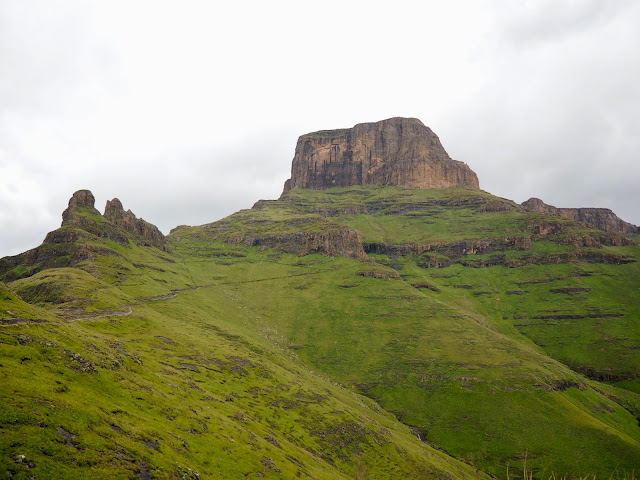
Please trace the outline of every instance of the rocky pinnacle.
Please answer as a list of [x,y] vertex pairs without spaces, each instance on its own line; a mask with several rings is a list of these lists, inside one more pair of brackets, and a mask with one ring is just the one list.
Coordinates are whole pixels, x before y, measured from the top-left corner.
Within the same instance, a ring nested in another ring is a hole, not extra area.
[[160,247],[164,245],[165,237],[156,226],[147,222],[141,218],[137,218],[135,214],[130,210],[125,211],[121,202],[117,197],[112,200],[106,202],[104,217],[111,222],[129,232],[145,238],[155,245]]
[[80,190],[75,192],[69,200],[68,207],[62,214],[62,222],[61,226],[81,226],[83,223],[82,218],[78,213],[83,210],[93,215],[100,215],[99,211],[95,207],[95,199],[91,191],[87,190]]

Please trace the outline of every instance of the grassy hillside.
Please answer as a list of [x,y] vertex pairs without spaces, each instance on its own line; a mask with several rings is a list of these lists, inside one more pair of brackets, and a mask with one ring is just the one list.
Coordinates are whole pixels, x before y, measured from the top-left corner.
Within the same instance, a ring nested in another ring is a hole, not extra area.
[[639,249],[633,241],[557,217],[526,212],[514,203],[474,189],[412,190],[389,187],[354,187],[324,191],[294,190],[276,201],[264,201],[213,224],[175,229],[168,238],[167,252],[135,240],[101,217],[86,216],[87,230],[53,231],[40,251],[0,261],[0,315],[1,389],[0,471],[14,478],[87,478],[154,478],[274,477],[279,478],[481,478],[484,473],[503,478],[521,475],[524,457],[534,478],[631,477],[640,464],[640,280]]
[[[190,263],[175,255],[132,243],[123,246],[108,239],[83,236],[68,247],[101,252],[71,268],[45,268],[38,273],[12,282],[0,290],[0,405],[0,478],[111,478],[362,478],[479,478],[472,468],[420,443],[410,431],[373,402],[343,388],[297,361],[268,339],[244,328],[247,312],[234,311],[232,320],[219,318],[225,311],[216,311],[230,301],[225,296],[200,306],[188,296],[196,291]],[[199,277],[212,283],[216,275]]]
[[[232,310],[251,311],[250,324],[307,364],[359,392],[368,395],[411,427],[420,438],[495,475],[505,476],[507,463],[514,472],[526,452],[535,474],[577,475],[589,472],[601,476],[626,471],[629,475],[640,459],[639,397],[632,392],[638,377],[638,350],[640,331],[635,321],[638,317],[638,248],[626,239],[606,234],[564,219],[529,213],[511,202],[475,190],[407,190],[396,188],[359,187],[324,191],[294,190],[278,201],[264,202],[210,226],[177,229],[171,236],[173,249],[190,262],[194,277],[205,286],[212,271],[220,272],[220,280],[237,301],[228,307],[223,318],[233,318]],[[230,230],[256,237],[291,232],[291,226],[307,218],[357,228],[370,258],[366,262],[315,256],[293,257],[269,248],[246,248],[216,244]],[[199,305],[216,296],[216,290],[188,292]],[[629,389],[621,392],[600,386],[598,379]]]

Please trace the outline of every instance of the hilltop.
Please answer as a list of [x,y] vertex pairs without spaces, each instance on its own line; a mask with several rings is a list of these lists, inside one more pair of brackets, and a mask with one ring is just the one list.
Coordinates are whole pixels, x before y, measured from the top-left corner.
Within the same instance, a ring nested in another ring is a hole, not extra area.
[[[426,127],[414,119],[392,119],[349,129],[300,136],[288,187],[279,199],[261,201],[222,220],[204,225],[175,227],[167,237],[113,199],[101,215],[89,190],[73,194],[60,229],[48,234],[40,248],[0,260],[0,368],[1,377],[0,470],[12,478],[232,478],[484,478],[522,475],[524,456],[533,478],[631,477],[640,462],[640,250],[637,233],[613,230],[491,195],[479,189],[476,175],[464,164],[449,159]],[[369,131],[386,146],[373,155],[381,173],[352,175],[354,166]],[[437,188],[401,185],[411,172],[428,172],[421,178],[431,186],[452,176],[433,177],[453,165],[461,182]],[[342,154],[320,161],[335,143]],[[419,151],[429,141],[429,155],[405,154]]]

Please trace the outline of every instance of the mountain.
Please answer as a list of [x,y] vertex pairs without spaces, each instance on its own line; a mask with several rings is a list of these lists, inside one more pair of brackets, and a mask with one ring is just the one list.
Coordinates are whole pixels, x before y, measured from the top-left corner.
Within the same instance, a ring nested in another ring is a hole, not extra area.
[[301,136],[298,140],[292,165],[292,176],[285,184],[284,193],[294,188],[308,188],[321,189],[359,185],[392,185],[410,188],[446,188],[466,185],[475,188],[479,186],[476,174],[463,162],[452,160],[442,146],[437,136],[417,118],[391,118],[380,122],[359,124],[349,129],[319,131]]
[[[476,478],[470,467],[424,445],[373,402],[338,385],[301,364],[261,332],[252,331],[244,324],[250,318],[231,290],[236,281],[221,260],[238,257],[237,246],[226,246],[219,257],[201,251],[188,259],[156,244],[155,230],[149,223],[142,231],[130,221],[115,223],[122,215],[113,214],[114,204],[121,213],[120,202],[108,201],[104,217],[94,207],[93,194],[81,190],[72,196],[61,228],[49,234],[41,247],[1,262],[2,285],[0,307],[3,388],[0,427],[1,470],[11,478],[169,478],[232,478],[240,476],[268,477],[349,478],[362,467],[384,476]],[[140,234],[149,231],[151,240]]]
[[[12,478],[208,478],[501,478],[522,476],[524,469],[536,478],[631,478],[640,463],[640,279],[638,235],[608,232],[552,212],[534,211],[463,182],[447,188],[413,188],[394,183],[402,171],[418,171],[432,160],[416,154],[377,157],[379,171],[390,172],[381,186],[374,175],[354,177],[343,156],[300,177],[295,164],[308,138],[337,138],[338,151],[360,152],[354,132],[300,138],[288,187],[278,200],[261,201],[222,220],[204,226],[178,226],[165,237],[113,199],[101,216],[89,191],[74,193],[60,229],[48,234],[42,246],[21,255],[0,259],[0,403],[0,471]],[[388,129],[396,132],[397,153],[434,141],[430,131],[413,120],[394,119],[365,126],[390,145]],[[311,181],[305,188],[295,186],[294,177]],[[321,178],[348,185],[332,187]]]

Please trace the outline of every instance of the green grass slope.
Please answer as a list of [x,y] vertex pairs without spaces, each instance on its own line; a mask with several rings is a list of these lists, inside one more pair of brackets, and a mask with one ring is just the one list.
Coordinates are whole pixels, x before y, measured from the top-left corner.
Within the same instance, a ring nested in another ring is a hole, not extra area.
[[178,227],[168,237],[167,249],[159,250],[91,212],[83,212],[83,228],[65,227],[49,234],[42,247],[0,261],[0,359],[0,478],[41,478],[481,478],[485,473],[503,478],[522,474],[523,458],[534,478],[632,478],[640,463],[640,345],[639,250],[634,241],[556,217],[527,212],[514,203],[477,190],[411,190],[389,187],[355,187],[324,191],[294,190],[276,201],[262,201],[219,222],[199,227]]
[[[184,292],[184,296],[230,325],[241,325],[279,345],[282,350],[334,380],[372,398],[411,428],[422,440],[488,472],[504,478],[507,466],[517,471],[525,454],[536,477],[628,474],[640,465],[640,433],[635,385],[639,372],[636,346],[640,344],[638,317],[638,248],[627,239],[559,218],[526,212],[512,202],[474,190],[410,190],[386,187],[358,187],[325,191],[293,190],[278,201],[264,202],[209,226],[176,229],[168,239],[199,289]],[[358,229],[369,260],[287,255],[283,249],[224,243],[228,231],[253,237],[295,234],[295,225],[304,224],[307,233],[313,233],[313,226],[330,223]]]
[[[269,336],[254,330],[252,314],[238,302],[233,290],[215,288],[229,270],[209,269],[211,258],[185,257],[140,244],[119,242],[93,234],[70,237],[63,231],[57,243],[60,252],[89,252],[71,261],[58,263],[55,255],[34,255],[38,262],[27,266],[33,274],[24,276],[23,264],[13,262],[6,271],[19,278],[0,288],[0,478],[24,479],[151,478],[368,478],[482,478],[474,469],[420,442],[408,429],[372,401],[338,385],[326,376],[314,372]],[[124,236],[110,225],[108,230]]]
[[43,323],[49,321],[55,321],[55,317],[45,310],[37,307],[26,302],[22,299],[4,283],[0,282],[0,326],[5,326],[18,324],[35,323]]

